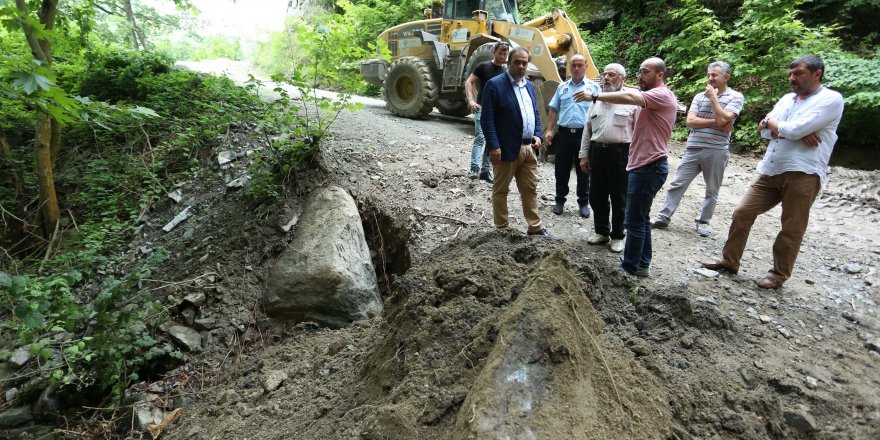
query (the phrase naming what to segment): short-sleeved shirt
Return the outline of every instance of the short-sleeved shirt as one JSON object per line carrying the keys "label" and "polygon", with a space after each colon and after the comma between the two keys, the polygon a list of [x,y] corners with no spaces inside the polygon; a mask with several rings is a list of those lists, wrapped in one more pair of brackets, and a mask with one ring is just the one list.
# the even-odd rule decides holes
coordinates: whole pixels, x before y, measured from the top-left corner
{"label": "short-sleeved shirt", "polygon": [[506,65],[499,66],[495,64],[490,60],[481,63],[476,67],[473,73],[479,80],[481,84],[479,94],[477,99],[479,104],[482,105],[482,93],[486,83],[492,78],[502,73],[506,72],[507,68]]}
{"label": "short-sleeved shirt", "polygon": [[668,143],[674,126],[678,105],[677,99],[674,93],[664,85],[642,92],[645,104],[636,121],[633,139],[631,144],[627,167],[628,171],[650,164],[668,155]]}
{"label": "short-sleeved shirt", "polygon": [[559,113],[557,123],[560,127],[575,128],[584,128],[586,120],[586,115],[589,110],[592,103],[591,101],[575,102],[573,95],[582,90],[591,95],[594,91],[599,92],[599,86],[589,79],[584,78],[580,83],[574,83],[572,79],[567,80],[558,86],[556,91],[549,104],[550,107],[554,109]]}
{"label": "short-sleeved shirt", "polygon": [[[727,132],[713,128],[695,128],[690,130],[685,147],[692,149],[728,149],[729,145],[731,132]],[[732,112],[737,116],[740,114],[744,104],[744,98],[742,94],[728,87],[725,91],[718,96],[719,105],[726,111]],[[709,119],[714,119],[715,115],[712,109],[711,100],[705,97],[705,92],[701,92],[695,96],[690,106],[689,113],[693,113],[700,118]]]}

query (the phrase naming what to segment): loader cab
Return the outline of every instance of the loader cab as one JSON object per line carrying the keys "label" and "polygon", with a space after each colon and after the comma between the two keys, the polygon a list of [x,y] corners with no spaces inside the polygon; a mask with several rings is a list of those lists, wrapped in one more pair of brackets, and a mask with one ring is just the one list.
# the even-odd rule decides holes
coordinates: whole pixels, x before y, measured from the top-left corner
{"label": "loader cab", "polygon": [[518,24],[521,23],[516,0],[446,0],[444,7],[443,18],[449,20],[469,20],[473,19],[473,12],[477,10],[487,11],[489,20],[509,22]]}

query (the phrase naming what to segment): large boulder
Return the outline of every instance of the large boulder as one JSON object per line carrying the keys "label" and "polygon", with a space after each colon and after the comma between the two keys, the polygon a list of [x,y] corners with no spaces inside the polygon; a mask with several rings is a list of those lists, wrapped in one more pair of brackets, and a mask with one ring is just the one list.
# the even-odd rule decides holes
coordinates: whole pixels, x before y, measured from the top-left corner
{"label": "large boulder", "polygon": [[264,295],[264,308],[270,316],[296,321],[312,321],[333,327],[341,327],[353,321],[368,318],[381,312],[382,306],[375,273],[357,207],[351,196],[341,187],[329,187],[315,190],[308,200],[291,244],[282,254],[268,279],[268,288]]}

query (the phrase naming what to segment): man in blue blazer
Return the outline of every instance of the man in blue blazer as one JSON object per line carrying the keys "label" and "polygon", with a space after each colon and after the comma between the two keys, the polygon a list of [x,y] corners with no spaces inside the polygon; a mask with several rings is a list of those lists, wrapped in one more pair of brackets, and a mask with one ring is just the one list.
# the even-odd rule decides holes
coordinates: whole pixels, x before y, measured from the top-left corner
{"label": "man in blue blazer", "polygon": [[507,197],[511,181],[515,178],[521,197],[524,216],[528,225],[527,234],[550,237],[540,219],[537,206],[538,161],[536,152],[543,140],[537,101],[533,86],[525,77],[530,57],[529,51],[521,46],[510,50],[508,61],[508,72],[492,78],[483,89],[481,124],[495,175],[492,197],[494,223],[499,230],[509,227]]}

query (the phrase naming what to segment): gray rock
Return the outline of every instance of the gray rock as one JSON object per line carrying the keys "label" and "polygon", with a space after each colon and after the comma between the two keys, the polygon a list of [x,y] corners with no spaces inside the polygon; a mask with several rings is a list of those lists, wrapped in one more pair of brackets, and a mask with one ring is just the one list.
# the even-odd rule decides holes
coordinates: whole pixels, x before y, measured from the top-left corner
{"label": "gray rock", "polygon": [[170,198],[176,203],[180,203],[183,197],[182,193],[180,189],[175,189],[167,194],[169,198]]}
{"label": "gray rock", "polygon": [[197,352],[202,350],[202,342],[201,335],[195,330],[188,327],[177,325],[172,325],[168,327],[167,331],[171,339],[188,351]]}
{"label": "gray rock", "polygon": [[379,297],[376,276],[364,234],[360,216],[354,201],[344,189],[337,187],[319,188],[312,193],[304,209],[290,246],[282,253],[268,279],[268,288],[262,298],[267,315],[296,322],[313,321],[332,327],[341,327],[353,321],[369,318],[382,312],[382,303]]}
{"label": "gray rock", "polygon": [[219,165],[224,165],[236,159],[237,157],[236,153],[232,151],[220,151],[217,156],[217,160]]}
{"label": "gray rock", "polygon": [[814,431],[817,429],[815,420],[807,411],[796,411],[786,410],[784,413],[784,418],[789,427],[800,434],[804,435]]}
{"label": "gray rock", "polygon": [[0,412],[0,428],[10,428],[24,424],[34,419],[33,414],[30,407],[24,406],[22,407],[13,408]]}
{"label": "gray rock", "polygon": [[695,270],[695,274],[696,273],[708,278],[713,278],[718,276],[719,272],[705,268],[699,268]]}
{"label": "gray rock", "polygon": [[6,402],[11,402],[16,399],[19,393],[19,389],[15,387],[6,390],[5,394],[5,398]]}
{"label": "gray rock", "polygon": [[872,340],[871,340],[866,343],[866,347],[871,350],[875,352],[880,353],[880,338],[876,338]]}
{"label": "gray rock", "polygon": [[162,421],[166,414],[161,409],[157,408],[149,401],[137,401],[132,408],[132,414],[134,425],[139,431],[147,431],[147,425],[152,424],[158,425]]}
{"label": "gray rock", "polygon": [[190,216],[189,211],[193,206],[187,206],[162,228],[164,232],[169,232],[174,229],[177,225],[186,220]]}
{"label": "gray rock", "polygon": [[215,319],[210,317],[195,319],[194,323],[194,327],[199,330],[210,330],[216,328],[217,324]]}
{"label": "gray rock", "polygon": [[205,293],[201,292],[196,292],[185,296],[183,300],[195,306],[195,307],[199,307],[203,306],[206,302],[206,297]]}
{"label": "gray rock", "polygon": [[268,393],[278,389],[283,382],[289,378],[286,372],[282,370],[272,370],[264,373],[262,379],[261,384],[264,390]]}
{"label": "gray rock", "polygon": [[226,188],[230,189],[244,188],[249,182],[251,178],[247,175],[243,175],[227,183]]}
{"label": "gray rock", "polygon": [[806,376],[805,379],[805,383],[808,389],[815,390],[818,386],[818,380],[815,378],[810,376]]}
{"label": "gray rock", "polygon": [[14,351],[8,362],[9,365],[17,369],[22,367],[30,361],[32,357],[30,353],[30,344],[20,347]]}
{"label": "gray rock", "polygon": [[181,319],[185,325],[190,326],[194,325],[195,317],[197,313],[197,308],[190,306],[186,306],[180,311],[180,315]]}
{"label": "gray rock", "polygon": [[762,323],[768,323],[772,322],[772,318],[770,316],[766,315],[759,315],[758,318]]}
{"label": "gray rock", "polygon": [[843,271],[848,274],[856,274],[861,272],[862,268],[858,263],[849,263],[844,266]]}
{"label": "gray rock", "polygon": [[56,390],[57,386],[55,385],[50,385],[44,389],[34,406],[33,411],[38,414],[50,415],[59,413],[60,405],[57,396]]}
{"label": "gray rock", "polygon": [[776,329],[785,337],[785,338],[790,339],[792,336],[791,332],[787,329],[784,327],[781,326]]}

